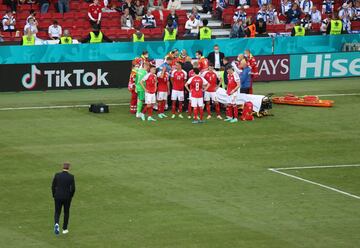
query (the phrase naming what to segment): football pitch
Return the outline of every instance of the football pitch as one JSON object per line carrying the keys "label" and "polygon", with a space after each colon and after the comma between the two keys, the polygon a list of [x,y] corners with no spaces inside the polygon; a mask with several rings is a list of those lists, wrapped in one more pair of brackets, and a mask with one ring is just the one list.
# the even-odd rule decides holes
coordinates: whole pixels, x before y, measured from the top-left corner
{"label": "football pitch", "polygon": [[[234,248],[244,247],[265,248],[358,248],[360,244],[360,78],[262,83],[255,84],[255,93],[264,94],[272,92],[278,95],[290,92],[300,95],[327,95],[320,98],[335,100],[334,108],[320,108],[273,105],[273,116],[232,124],[212,119],[203,124],[193,125],[189,119],[172,119],[144,122],[129,114],[127,89],[80,90],[12,93],[0,93],[0,248],[97,247],[146,248]],[[75,175],[77,191],[73,199],[68,234],[55,236],[53,232],[53,203],[50,186],[54,173],[59,171],[66,160],[72,164],[71,172]],[[86,107],[63,107],[74,105],[85,105],[98,102],[122,104],[110,107],[110,114],[91,114]],[[60,108],[27,108],[41,106],[64,106]]]}

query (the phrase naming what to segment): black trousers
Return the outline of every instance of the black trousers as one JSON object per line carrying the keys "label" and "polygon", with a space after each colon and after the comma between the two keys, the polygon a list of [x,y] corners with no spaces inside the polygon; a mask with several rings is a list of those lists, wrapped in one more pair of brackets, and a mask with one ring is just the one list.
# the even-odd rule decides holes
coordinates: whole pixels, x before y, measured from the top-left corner
{"label": "black trousers", "polygon": [[250,90],[250,88],[240,88],[240,93],[242,93],[249,94]]}
{"label": "black trousers", "polygon": [[55,224],[58,223],[60,218],[62,207],[64,208],[64,215],[63,230],[66,230],[68,226],[70,211],[71,199],[55,199],[55,214],[54,218],[55,220]]}

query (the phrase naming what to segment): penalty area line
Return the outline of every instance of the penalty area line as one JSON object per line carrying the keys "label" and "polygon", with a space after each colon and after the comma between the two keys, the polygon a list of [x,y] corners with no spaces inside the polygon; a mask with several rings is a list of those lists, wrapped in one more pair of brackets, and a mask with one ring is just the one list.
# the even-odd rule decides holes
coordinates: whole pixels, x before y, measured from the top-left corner
{"label": "penalty area line", "polygon": [[347,196],[353,198],[360,200],[360,196],[355,195],[338,189],[333,187],[312,181],[301,177],[286,173],[280,170],[302,169],[309,169],[328,168],[333,168],[356,167],[360,166],[360,165],[335,165],[333,166],[313,166],[303,167],[275,168],[269,168],[268,170],[275,173],[298,180],[304,182],[314,185],[333,191]]}
{"label": "penalty area line", "polygon": [[[91,106],[89,105],[54,105],[52,106],[41,106],[23,107],[12,107],[0,108],[0,111],[4,111],[21,110],[32,110],[51,109],[57,109],[76,108],[86,108]],[[127,103],[111,103],[106,105],[110,106],[123,106],[130,105]]]}

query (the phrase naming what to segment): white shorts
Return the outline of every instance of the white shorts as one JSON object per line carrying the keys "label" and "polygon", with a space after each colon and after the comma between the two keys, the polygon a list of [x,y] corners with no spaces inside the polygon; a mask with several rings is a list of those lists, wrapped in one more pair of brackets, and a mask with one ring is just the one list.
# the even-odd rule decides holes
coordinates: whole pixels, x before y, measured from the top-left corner
{"label": "white shorts", "polygon": [[184,101],[184,91],[182,91],[172,90],[171,95],[171,100],[174,101],[178,100],[179,101]]}
{"label": "white shorts", "polygon": [[234,93],[228,96],[227,103],[227,104],[236,105],[237,92]]}
{"label": "white shorts", "polygon": [[162,101],[167,100],[168,94],[167,92],[157,92],[157,99],[158,101]]}
{"label": "white shorts", "polygon": [[212,100],[210,101],[215,101],[217,102],[216,92],[209,92],[205,91],[204,97],[204,101],[206,102]]}
{"label": "white shorts", "polygon": [[191,101],[191,107],[203,107],[204,105],[204,103],[203,98],[193,98],[192,96]]}
{"label": "white shorts", "polygon": [[154,93],[145,93],[145,104],[155,104],[156,102],[156,94]]}

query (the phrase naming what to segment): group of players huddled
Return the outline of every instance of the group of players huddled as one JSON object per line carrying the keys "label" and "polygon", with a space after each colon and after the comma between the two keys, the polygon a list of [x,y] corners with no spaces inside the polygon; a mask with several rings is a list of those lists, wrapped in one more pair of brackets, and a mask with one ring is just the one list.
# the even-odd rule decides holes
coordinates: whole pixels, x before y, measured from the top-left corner
{"label": "group of players huddled", "polygon": [[[131,94],[130,108],[130,112],[137,115],[135,116],[145,121],[147,116],[147,121],[157,121],[153,116],[153,107],[157,104],[157,110],[158,118],[162,119],[168,117],[165,113],[165,108],[171,104],[171,118],[184,118],[183,114],[183,105],[187,103],[187,113],[189,119],[193,119],[192,123],[202,123],[204,114],[204,100],[208,119],[212,118],[211,107],[213,103],[217,119],[223,119],[221,116],[221,106],[217,98],[217,91],[219,87],[223,88],[226,92],[226,103],[222,102],[226,108],[226,116],[225,121],[232,123],[238,122],[238,106],[236,102],[237,93],[252,94],[252,81],[257,75],[257,68],[255,59],[251,54],[249,50],[245,50],[244,54],[240,54],[231,64],[226,57],[223,60],[224,66],[221,70],[216,71],[213,64],[209,63],[208,59],[202,56],[202,51],[196,51],[196,59],[194,60],[187,56],[185,50],[180,52],[176,49],[167,54],[162,64],[157,67],[154,60],[149,59],[149,54],[146,50],[140,56],[132,61],[132,70],[130,76],[128,87]],[[184,70],[186,66],[188,72]]]}

